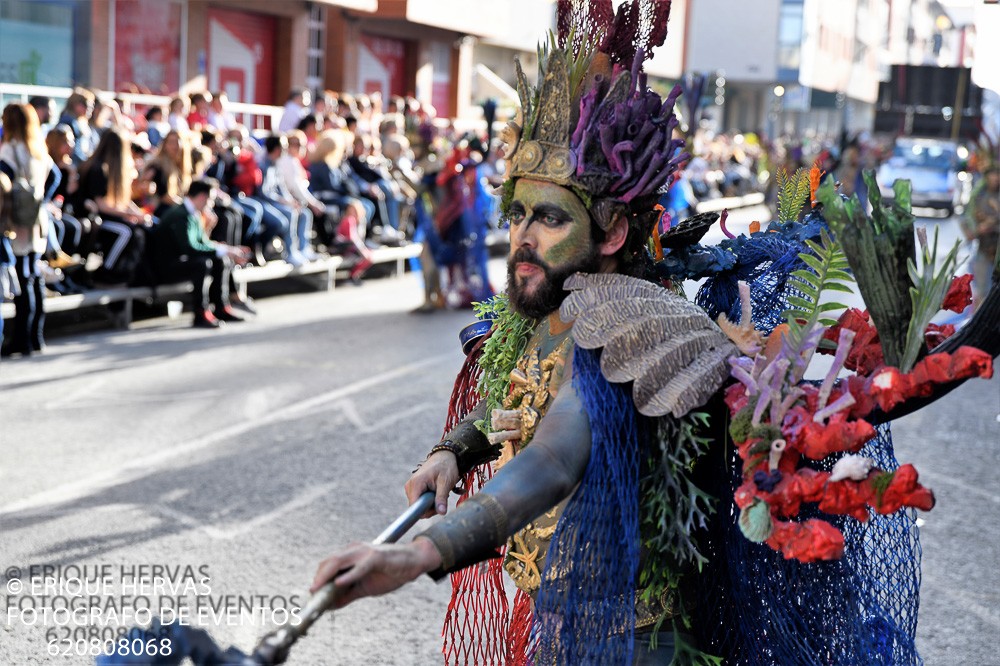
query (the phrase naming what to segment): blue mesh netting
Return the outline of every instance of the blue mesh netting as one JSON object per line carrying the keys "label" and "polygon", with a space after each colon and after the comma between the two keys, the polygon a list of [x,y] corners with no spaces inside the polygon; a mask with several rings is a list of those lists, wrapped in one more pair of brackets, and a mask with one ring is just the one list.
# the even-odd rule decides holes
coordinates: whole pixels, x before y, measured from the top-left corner
{"label": "blue mesh netting", "polygon": [[[744,538],[737,523],[738,512],[730,499],[720,502],[720,517],[706,547],[709,563],[699,581],[715,583],[711,589],[703,589],[695,613],[695,623],[707,652],[726,656],[726,665],[741,666],[854,666],[897,666],[922,664],[914,644],[918,608],[920,548],[913,510],[903,510],[888,516],[875,515],[866,523],[839,516],[830,516],[804,504],[801,518],[826,518],[845,533],[845,557],[837,561],[806,564],[785,558],[764,544],[756,544]],[[897,466],[888,427],[880,427],[878,436],[867,444],[860,454],[872,457],[881,468],[893,471]],[[719,497],[730,498],[741,481],[738,455],[731,453],[729,482],[712,489]],[[816,466],[828,470],[833,465],[833,455]]]}
{"label": "blue mesh netting", "polygon": [[[839,561],[805,564],[785,558],[765,545],[744,539],[737,522],[738,512],[731,499],[740,482],[741,461],[732,449],[707,472],[705,489],[720,499],[718,519],[707,535],[703,551],[710,560],[700,580],[694,625],[707,652],[724,656],[727,664],[739,666],[887,666],[922,665],[914,644],[919,596],[921,550],[913,511],[905,509],[887,517],[874,514],[868,522],[823,514],[813,505],[803,505],[801,518],[822,517],[838,527],[845,535],[845,556]],[[780,233],[746,236],[733,247],[738,257],[735,267],[706,281],[695,300],[714,317],[721,311],[736,322],[740,316],[737,280],[746,280],[751,286],[754,324],[765,333],[782,321],[781,313],[787,306],[786,282],[790,272],[805,266],[796,255],[804,249],[803,239],[818,236],[819,225],[812,219],[806,224],[790,223],[779,225]],[[898,468],[888,425],[860,451],[884,470]],[[814,466],[828,471],[839,456],[831,456]]]}
{"label": "blue mesh netting", "polygon": [[600,370],[599,352],[575,348],[573,363],[573,385],[589,418],[592,435],[591,456],[582,481],[565,510],[550,545],[535,610],[538,646],[534,664],[632,664],[635,605],[634,594],[639,556],[639,512],[638,502],[640,447],[635,445],[641,436],[630,391],[624,385],[607,383]]}

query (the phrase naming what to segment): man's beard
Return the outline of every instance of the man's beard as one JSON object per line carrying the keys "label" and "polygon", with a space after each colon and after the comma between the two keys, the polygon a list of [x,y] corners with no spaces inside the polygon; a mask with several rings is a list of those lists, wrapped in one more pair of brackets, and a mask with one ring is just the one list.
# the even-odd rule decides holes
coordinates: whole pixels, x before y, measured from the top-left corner
{"label": "man's beard", "polygon": [[[558,309],[568,294],[562,287],[566,279],[577,272],[594,273],[598,271],[600,264],[600,254],[596,245],[592,245],[585,256],[568,264],[554,269],[546,263],[530,248],[519,248],[508,261],[507,293],[511,307],[518,313],[530,319],[542,319]],[[532,294],[525,293],[517,278],[515,266],[519,263],[536,264],[544,273],[544,278]]]}

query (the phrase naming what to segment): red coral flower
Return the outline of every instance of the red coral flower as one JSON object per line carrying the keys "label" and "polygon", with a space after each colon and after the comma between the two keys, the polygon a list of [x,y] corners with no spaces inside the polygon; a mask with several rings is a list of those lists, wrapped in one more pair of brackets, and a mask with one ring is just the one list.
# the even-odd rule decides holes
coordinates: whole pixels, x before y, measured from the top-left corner
{"label": "red coral flower", "polygon": [[802,523],[776,521],[772,535],[766,542],[769,546],[782,553],[786,559],[796,559],[805,563],[838,559],[844,555],[844,538],[842,533],[827,522],[819,519],[811,519]]}
{"label": "red coral flower", "polygon": [[748,404],[749,399],[746,393],[746,388],[742,383],[736,382],[728,387],[725,391],[724,396],[724,401],[729,408],[731,415],[735,415]]}
{"label": "red coral flower", "polygon": [[928,350],[933,349],[955,333],[955,326],[951,324],[945,324],[941,325],[933,324],[929,324],[925,332],[925,340]]}
{"label": "red coral flower", "polygon": [[960,313],[964,311],[972,302],[972,296],[971,283],[973,276],[969,274],[954,277],[942,304],[942,309]]}
{"label": "red coral flower", "polygon": [[873,505],[878,512],[884,514],[891,514],[905,506],[928,511],[934,507],[935,500],[932,492],[918,483],[918,474],[915,468],[910,464],[904,464],[895,471],[891,481],[879,499],[877,496]]}
{"label": "red coral flower", "polygon": [[782,426],[782,430],[789,445],[806,456],[815,460],[819,460],[835,452],[856,452],[876,434],[874,428],[864,420],[848,420],[844,412],[839,412],[828,419],[826,425],[813,420],[811,413],[800,405],[789,411]]}
{"label": "red coral flower", "polygon": [[[870,322],[868,312],[851,307],[841,315],[836,325],[824,331],[823,339],[836,343],[839,341],[839,335],[842,327],[855,332],[855,337],[848,355],[845,361],[845,367],[863,375],[869,374],[884,363],[878,332]],[[821,350],[825,353],[833,353],[832,350]]]}
{"label": "red coral flower", "polygon": [[846,479],[828,483],[824,490],[823,496],[819,504],[819,509],[830,514],[849,515],[863,522],[869,518],[869,512],[867,507],[873,496],[871,485],[866,481],[859,482]]}

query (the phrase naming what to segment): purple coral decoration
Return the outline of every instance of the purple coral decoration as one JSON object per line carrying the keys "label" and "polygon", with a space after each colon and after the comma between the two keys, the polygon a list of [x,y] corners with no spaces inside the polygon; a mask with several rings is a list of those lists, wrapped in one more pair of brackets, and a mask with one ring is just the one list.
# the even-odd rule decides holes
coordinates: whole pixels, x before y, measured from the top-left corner
{"label": "purple coral decoration", "polygon": [[[597,87],[581,97],[579,121],[572,135],[573,153],[577,163],[576,177],[593,172],[607,171],[613,178],[608,192],[601,194],[629,203],[634,199],[652,195],[671,183],[677,170],[691,156],[681,151],[685,140],[672,138],[679,122],[672,110],[682,90],[677,85],[665,100],[645,86],[645,76],[638,71],[642,56],[641,49],[633,65],[632,89],[623,101],[597,100]],[[598,144],[591,149],[590,136],[596,138]]]}

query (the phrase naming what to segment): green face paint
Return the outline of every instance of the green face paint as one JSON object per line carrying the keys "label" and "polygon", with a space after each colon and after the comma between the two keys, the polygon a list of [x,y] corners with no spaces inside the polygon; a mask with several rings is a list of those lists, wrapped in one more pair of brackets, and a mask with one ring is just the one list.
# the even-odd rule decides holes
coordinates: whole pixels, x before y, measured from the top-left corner
{"label": "green face paint", "polygon": [[522,241],[532,244],[536,253],[553,269],[584,258],[592,251],[592,243],[589,214],[580,199],[569,189],[547,182],[521,178],[516,183],[512,200],[511,233],[511,253],[521,246]]}

